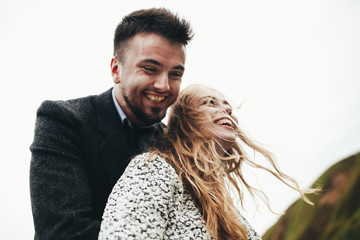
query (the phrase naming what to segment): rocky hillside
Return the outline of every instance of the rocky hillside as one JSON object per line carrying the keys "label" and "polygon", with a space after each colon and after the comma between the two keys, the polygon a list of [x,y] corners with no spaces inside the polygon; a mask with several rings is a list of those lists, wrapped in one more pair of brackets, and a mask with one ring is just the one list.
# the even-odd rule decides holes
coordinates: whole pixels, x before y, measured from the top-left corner
{"label": "rocky hillside", "polygon": [[311,206],[299,199],[287,209],[286,214],[281,217],[276,224],[267,231],[263,236],[263,240],[360,240],[360,153],[359,153],[337,163],[331,167],[313,184],[322,186],[323,190],[319,195],[309,197],[316,205]]}

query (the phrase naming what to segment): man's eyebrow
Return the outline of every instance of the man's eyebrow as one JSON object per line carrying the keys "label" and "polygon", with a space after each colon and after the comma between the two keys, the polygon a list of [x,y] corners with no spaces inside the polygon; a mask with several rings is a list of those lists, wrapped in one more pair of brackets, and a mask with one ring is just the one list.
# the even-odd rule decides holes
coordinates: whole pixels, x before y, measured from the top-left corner
{"label": "man's eyebrow", "polygon": [[185,71],[185,70],[184,66],[180,65],[173,67],[173,69],[181,70]]}
{"label": "man's eyebrow", "polygon": [[151,63],[155,65],[161,66],[163,65],[159,62],[153,59],[145,59],[141,62],[146,63]]}
{"label": "man's eyebrow", "polygon": [[[155,65],[160,66],[162,67],[163,65],[159,62],[153,59],[145,59],[141,62],[146,63],[151,63]],[[184,66],[180,65],[178,65],[172,68],[176,70],[180,70],[184,71],[185,70]]]}

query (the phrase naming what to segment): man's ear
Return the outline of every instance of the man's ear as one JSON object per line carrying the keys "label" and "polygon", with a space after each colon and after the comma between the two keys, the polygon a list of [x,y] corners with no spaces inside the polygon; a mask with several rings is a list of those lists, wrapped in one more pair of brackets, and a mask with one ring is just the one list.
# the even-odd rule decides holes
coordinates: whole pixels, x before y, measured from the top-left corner
{"label": "man's ear", "polygon": [[119,69],[120,71],[119,62],[118,60],[114,55],[111,60],[111,72],[113,80],[114,83],[117,84],[120,82],[120,74]]}

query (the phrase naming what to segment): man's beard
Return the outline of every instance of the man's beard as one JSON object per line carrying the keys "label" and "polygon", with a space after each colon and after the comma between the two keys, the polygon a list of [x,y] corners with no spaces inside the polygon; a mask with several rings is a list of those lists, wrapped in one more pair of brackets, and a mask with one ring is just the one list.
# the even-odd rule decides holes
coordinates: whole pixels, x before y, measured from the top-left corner
{"label": "man's beard", "polygon": [[123,93],[123,97],[128,106],[133,113],[136,117],[136,118],[142,122],[146,125],[152,125],[152,124],[160,122],[165,116],[165,113],[161,115],[160,114],[161,108],[156,107],[152,107],[151,110],[153,114],[154,112],[155,117],[151,117],[146,114],[144,110],[131,104],[129,98],[124,94]]}

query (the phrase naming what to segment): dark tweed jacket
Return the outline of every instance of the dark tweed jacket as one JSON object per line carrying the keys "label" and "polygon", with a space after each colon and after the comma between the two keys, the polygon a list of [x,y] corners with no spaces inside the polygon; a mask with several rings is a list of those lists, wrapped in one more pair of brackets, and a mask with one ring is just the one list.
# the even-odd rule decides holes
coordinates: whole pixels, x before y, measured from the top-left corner
{"label": "dark tweed jacket", "polygon": [[[32,208],[35,230],[35,239],[97,239],[99,231],[102,214],[111,190],[125,169],[130,159],[128,140],[125,130],[113,102],[110,90],[98,96],[92,96],[66,101],[44,101],[37,112],[34,140],[30,148],[32,155],[30,170],[30,187]],[[153,144],[158,134],[163,131],[163,125],[159,124],[154,132],[142,138],[148,145],[144,146],[142,150]]]}

